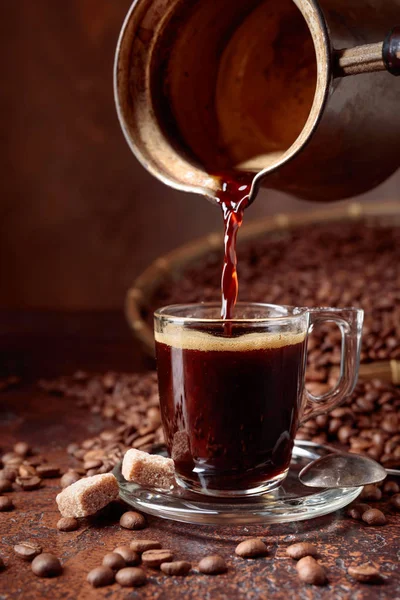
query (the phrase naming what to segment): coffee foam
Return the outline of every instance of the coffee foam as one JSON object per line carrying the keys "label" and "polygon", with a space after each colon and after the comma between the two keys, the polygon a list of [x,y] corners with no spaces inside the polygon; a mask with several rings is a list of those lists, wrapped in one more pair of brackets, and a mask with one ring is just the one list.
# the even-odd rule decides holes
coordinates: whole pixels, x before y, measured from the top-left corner
{"label": "coffee foam", "polygon": [[237,352],[275,349],[291,345],[302,343],[305,339],[305,332],[296,333],[290,332],[278,332],[280,333],[266,332],[248,333],[238,337],[220,337],[203,332],[179,328],[173,325],[166,327],[162,333],[155,331],[155,337],[156,341],[177,349],[187,350],[210,351],[228,351]]}

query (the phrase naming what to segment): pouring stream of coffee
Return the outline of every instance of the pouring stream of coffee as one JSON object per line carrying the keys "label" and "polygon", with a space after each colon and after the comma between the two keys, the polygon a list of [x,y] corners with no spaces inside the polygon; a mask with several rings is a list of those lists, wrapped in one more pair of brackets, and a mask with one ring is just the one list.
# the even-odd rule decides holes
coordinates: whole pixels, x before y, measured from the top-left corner
{"label": "pouring stream of coffee", "polygon": [[[238,294],[237,258],[236,247],[237,237],[238,231],[242,224],[245,210],[250,205],[250,194],[253,178],[250,174],[245,173],[231,177],[224,176],[222,179],[221,191],[216,199],[222,210],[224,222],[224,260],[221,284],[222,298],[221,318],[226,319],[232,319],[234,315],[234,309]],[[225,333],[230,334],[230,327]]]}

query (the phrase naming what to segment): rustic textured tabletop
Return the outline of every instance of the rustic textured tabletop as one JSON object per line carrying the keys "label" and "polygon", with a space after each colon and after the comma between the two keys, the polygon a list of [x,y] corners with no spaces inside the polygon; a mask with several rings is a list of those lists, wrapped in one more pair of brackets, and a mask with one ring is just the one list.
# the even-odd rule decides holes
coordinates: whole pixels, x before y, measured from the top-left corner
{"label": "rustic textured tabletop", "polygon": [[[56,524],[59,518],[54,496],[60,491],[59,479],[47,479],[41,488],[33,491],[14,491],[10,493],[15,506],[14,510],[0,513],[0,553],[7,567],[0,574],[0,599],[26,598],[62,599],[101,598],[185,599],[206,598],[218,599],[319,598],[356,599],[400,598],[399,546],[400,532],[400,514],[387,510],[387,525],[372,528],[346,517],[344,511],[303,523],[294,523],[276,526],[226,527],[222,528],[194,526],[149,517],[147,530],[135,532],[120,528],[119,517],[123,508],[118,506],[98,519],[86,520],[77,531],[68,533],[57,531]],[[2,453],[10,450],[17,441],[24,440],[50,462],[56,462],[64,469],[72,464],[64,449],[72,442],[79,442],[109,426],[101,417],[76,408],[74,400],[48,395],[39,390],[34,381],[44,375],[57,375],[78,367],[104,371],[109,366],[126,370],[128,361],[133,368],[143,369],[143,362],[117,316],[115,323],[121,325],[121,336],[116,335],[117,325],[113,328],[115,338],[110,341],[105,334],[99,336],[95,321],[80,317],[80,327],[68,325],[58,317],[45,321],[47,331],[32,325],[37,317],[30,315],[24,326],[27,335],[15,330],[1,337],[1,357],[16,368],[22,370],[27,382],[0,394],[0,444]],[[135,537],[159,540],[165,548],[170,548],[179,559],[189,560],[195,566],[199,559],[210,554],[219,554],[227,560],[228,573],[216,576],[201,575],[195,570],[186,577],[168,577],[157,571],[150,571],[147,586],[131,591],[116,584],[95,591],[85,580],[90,569],[100,564],[105,553],[120,545],[128,543]],[[293,560],[286,555],[286,547],[292,543],[305,540],[313,542],[318,548],[320,562],[325,566],[329,583],[321,588],[300,583]],[[13,546],[23,540],[36,541],[47,551],[59,557],[63,566],[63,575],[52,579],[37,578],[32,572],[30,565],[14,555]],[[235,555],[235,548],[239,541],[260,536],[270,550],[265,558],[245,560]],[[366,562],[374,564],[383,576],[383,584],[371,585],[355,582],[347,573],[348,567]],[[104,320],[104,315],[98,315],[98,325]],[[13,319],[7,315],[8,330]]]}

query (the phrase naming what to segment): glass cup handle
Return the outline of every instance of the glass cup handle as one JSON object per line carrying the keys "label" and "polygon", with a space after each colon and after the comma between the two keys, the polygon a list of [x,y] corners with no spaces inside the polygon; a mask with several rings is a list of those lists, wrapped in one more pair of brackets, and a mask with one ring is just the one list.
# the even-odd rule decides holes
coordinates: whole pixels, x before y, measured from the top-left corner
{"label": "glass cup handle", "polygon": [[335,388],[320,396],[315,396],[305,388],[305,398],[304,409],[301,416],[301,423],[331,410],[342,403],[353,391],[357,382],[360,359],[362,326],[364,313],[362,309],[333,309],[318,308],[310,310],[309,334],[316,324],[331,322],[335,323],[339,328],[341,333],[341,357],[339,378]]}

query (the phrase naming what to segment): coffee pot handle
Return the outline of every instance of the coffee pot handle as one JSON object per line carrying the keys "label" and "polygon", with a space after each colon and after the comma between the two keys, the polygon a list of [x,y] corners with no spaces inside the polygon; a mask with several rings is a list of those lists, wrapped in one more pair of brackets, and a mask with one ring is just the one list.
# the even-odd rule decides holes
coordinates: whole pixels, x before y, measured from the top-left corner
{"label": "coffee pot handle", "polygon": [[388,34],[383,42],[359,46],[352,48],[339,50],[335,50],[334,57],[334,77],[342,77],[364,73],[376,72],[386,70],[394,76],[400,76],[400,26],[395,26]]}

